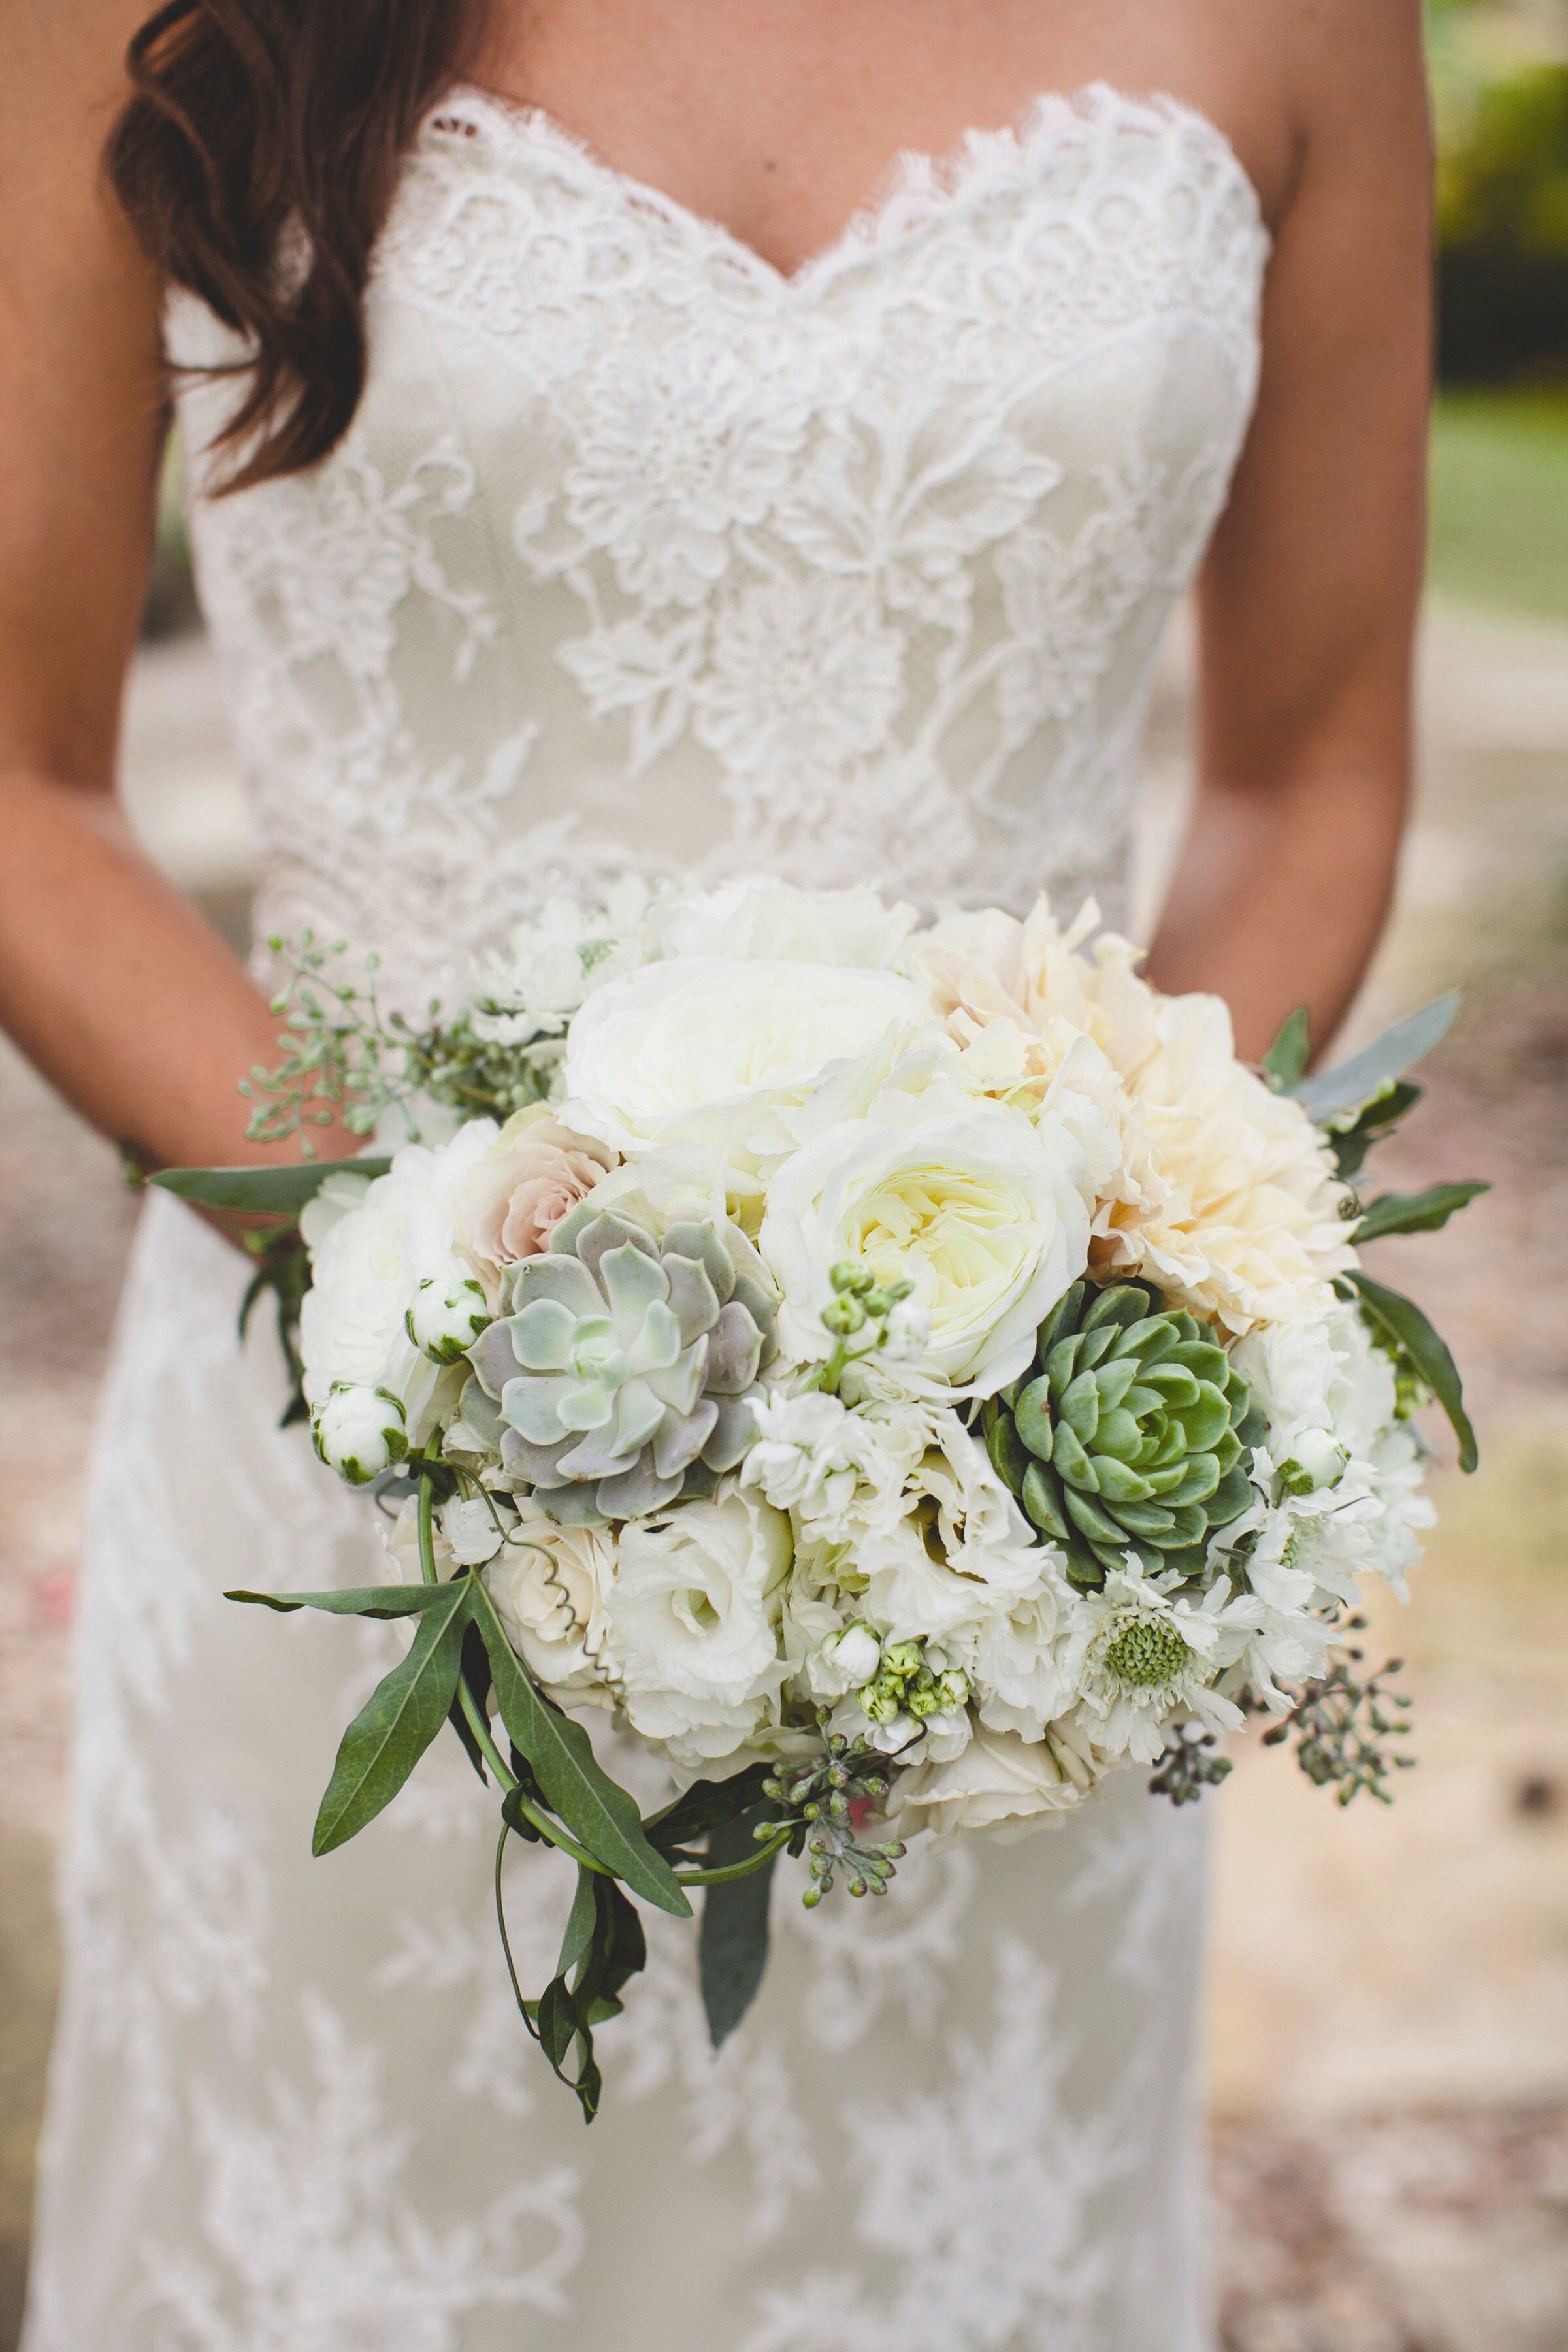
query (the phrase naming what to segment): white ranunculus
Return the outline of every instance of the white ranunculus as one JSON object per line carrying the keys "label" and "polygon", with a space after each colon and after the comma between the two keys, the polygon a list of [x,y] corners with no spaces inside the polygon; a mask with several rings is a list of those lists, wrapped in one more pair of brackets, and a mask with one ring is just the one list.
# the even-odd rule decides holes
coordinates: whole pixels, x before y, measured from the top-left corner
{"label": "white ranunculus", "polygon": [[890,972],[817,964],[701,956],[659,964],[615,982],[595,994],[573,1021],[566,1045],[564,1119],[630,1157],[668,1138],[709,1142],[746,1166],[771,1118],[803,1102],[838,1063],[858,1061],[889,1034],[913,1034],[928,1013],[921,991]]}
{"label": "white ranunculus", "polygon": [[335,1386],[312,1414],[312,1432],[318,1453],[328,1465],[351,1484],[366,1485],[404,1459],[409,1448],[403,1404],[385,1389],[342,1385]]}
{"label": "white ranunculus", "polygon": [[739,878],[710,891],[669,897],[656,917],[667,957],[711,956],[872,969],[896,966],[918,919],[914,908],[903,904],[888,905],[866,887],[829,892],[806,892],[767,878]]}
{"label": "white ranunculus", "polygon": [[551,1519],[531,1496],[517,1497],[517,1518],[487,1568],[485,1580],[509,1639],[538,1682],[564,1703],[614,1704],[599,1661],[606,1633],[605,1601],[616,1572],[616,1539],[604,1528],[561,1526]]}
{"label": "white ranunculus", "polygon": [[619,1532],[616,1576],[606,1599],[605,1665],[617,1681],[627,1717],[639,1734],[666,1744],[679,1762],[725,1759],[758,1729],[774,1704],[788,1669],[781,1654],[778,1626],[783,1585],[792,1555],[789,1520],[751,1493],[731,1492],[719,1499],[687,1503],[664,1517],[628,1522]]}
{"label": "white ranunculus", "polygon": [[331,1178],[301,1217],[301,1232],[311,1255],[312,1281],[301,1310],[300,1334],[306,1398],[320,1407],[336,1385],[388,1390],[405,1408],[410,1443],[423,1444],[441,1406],[461,1384],[462,1371],[434,1365],[409,1337],[405,1319],[424,1283],[457,1290],[470,1274],[452,1246],[455,1202],[468,1170],[497,1139],[490,1120],[475,1120],[439,1150],[413,1144],[396,1153],[389,1172],[367,1184],[349,1171]]}
{"label": "white ranunculus", "polygon": [[922,1368],[963,1394],[987,1396],[1023,1372],[1031,1360],[1037,1326],[1088,1263],[1089,1216],[1079,1189],[1082,1154],[1064,1128],[986,1099],[973,1099],[911,1126],[853,1120],[819,1137],[784,1163],[771,1181],[760,1246],[782,1292],[784,1344],[801,1360],[823,1358],[832,1347],[820,1318],[833,1299],[831,1270],[845,1260],[864,1265],[884,1285],[912,1282],[912,1305],[931,1318]]}
{"label": "white ranunculus", "polygon": [[1030,1743],[1010,1731],[996,1731],[981,1725],[958,1756],[951,1760],[920,1763],[896,1780],[889,1807],[904,1836],[927,1829],[945,1837],[985,1832],[1001,1843],[1054,1823],[1080,1802],[1096,1777],[1082,1744],[1063,1726],[1056,1726],[1044,1740]]}

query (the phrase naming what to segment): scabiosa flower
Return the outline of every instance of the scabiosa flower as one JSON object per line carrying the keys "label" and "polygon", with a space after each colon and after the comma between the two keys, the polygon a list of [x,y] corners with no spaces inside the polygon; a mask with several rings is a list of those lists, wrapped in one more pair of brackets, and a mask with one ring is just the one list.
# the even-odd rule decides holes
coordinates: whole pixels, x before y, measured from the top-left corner
{"label": "scabiosa flower", "polygon": [[1126,1567],[1108,1572],[1102,1591],[1080,1597],[1068,1646],[1067,1678],[1079,1693],[1086,1728],[1096,1748],[1110,1759],[1154,1764],[1163,1752],[1171,1723],[1191,1718],[1217,1732],[1236,1729],[1243,1720],[1238,1707],[1211,1688],[1215,1678],[1243,1647],[1258,1614],[1255,1603],[1237,1597],[1224,1580],[1196,1601],[1184,1596],[1176,1577],[1151,1578],[1131,1553]]}

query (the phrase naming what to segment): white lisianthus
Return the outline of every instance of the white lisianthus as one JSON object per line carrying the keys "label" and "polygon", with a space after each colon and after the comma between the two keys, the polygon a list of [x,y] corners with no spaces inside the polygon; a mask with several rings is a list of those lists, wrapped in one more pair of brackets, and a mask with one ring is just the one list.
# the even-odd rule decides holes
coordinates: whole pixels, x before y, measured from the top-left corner
{"label": "white lisianthus", "polygon": [[403,1460],[408,1453],[408,1439],[403,1403],[386,1389],[336,1384],[312,1414],[312,1432],[319,1456],[340,1475],[353,1485],[366,1485]]}
{"label": "white lisianthus", "polygon": [[1037,1328],[1088,1262],[1089,1217],[1078,1186],[1082,1155],[1064,1129],[992,1101],[975,1099],[910,1127],[855,1120],[817,1138],[785,1162],[772,1181],[759,1244],[783,1295],[782,1327],[785,1345],[800,1360],[825,1357],[831,1348],[820,1317],[833,1302],[832,1269],[846,1261],[863,1266],[886,1286],[910,1281],[912,1307],[930,1320],[922,1369],[964,1395],[988,1395],[1022,1373],[1031,1359]]}
{"label": "white lisianthus", "polygon": [[921,991],[890,972],[811,963],[693,956],[651,967],[598,991],[572,1022],[566,1051],[564,1119],[631,1157],[668,1138],[705,1142],[748,1166],[773,1115],[803,1103],[837,1063],[858,1061],[889,1034],[913,1034],[928,1014]]}
{"label": "white lisianthus", "polygon": [[705,956],[872,969],[898,966],[918,918],[910,905],[887,905],[875,892],[864,887],[829,892],[807,892],[765,878],[740,878],[708,892],[673,894],[659,904],[655,919],[664,953],[672,959]]}
{"label": "white lisianthus", "polygon": [[903,1836],[928,1829],[945,1838],[984,1832],[1001,1843],[1053,1824],[1079,1803],[1098,1776],[1082,1742],[1068,1726],[1055,1725],[1043,1739],[1028,1742],[1012,1731],[998,1731],[981,1725],[955,1759],[918,1763],[895,1781],[889,1807]]}
{"label": "white lisianthus", "polygon": [[349,1171],[330,1179],[301,1215],[300,1231],[311,1255],[312,1281],[300,1314],[305,1397],[314,1409],[321,1406],[336,1386],[385,1390],[404,1404],[410,1444],[421,1444],[461,1384],[462,1371],[434,1365],[409,1336],[406,1317],[426,1281],[442,1294],[461,1288],[470,1273],[452,1246],[455,1201],[469,1169],[497,1139],[494,1122],[476,1119],[439,1150],[413,1144],[396,1153],[389,1172],[367,1184]]}
{"label": "white lisianthus", "polygon": [[558,1525],[529,1495],[516,1500],[517,1517],[489,1559],[484,1578],[509,1640],[537,1681],[563,1704],[594,1703],[606,1707],[615,1702],[599,1661],[606,1635],[605,1602],[617,1569],[615,1538],[604,1528]]}
{"label": "white lisianthus", "polygon": [[789,1520],[751,1493],[733,1491],[717,1500],[690,1502],[661,1518],[630,1521],[619,1532],[616,1576],[606,1598],[605,1666],[616,1681],[627,1717],[639,1734],[664,1744],[677,1761],[688,1765],[728,1758],[761,1727],[775,1703],[788,1669],[780,1651],[777,1620],[792,1549]]}

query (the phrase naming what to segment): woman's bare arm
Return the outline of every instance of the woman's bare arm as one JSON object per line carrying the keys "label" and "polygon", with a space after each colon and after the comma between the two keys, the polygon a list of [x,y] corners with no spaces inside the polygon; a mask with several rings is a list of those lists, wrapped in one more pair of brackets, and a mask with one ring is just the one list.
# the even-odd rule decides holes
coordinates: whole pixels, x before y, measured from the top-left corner
{"label": "woman's bare arm", "polygon": [[123,89],[123,47],[146,12],[145,0],[10,0],[0,95],[0,1020],[42,1072],[95,1126],[170,1164],[252,1159],[237,1080],[257,1059],[272,1060],[277,1024],[241,968],[195,911],[161,878],[133,844],[113,802],[121,706],[145,591],[166,412],[159,351],[160,293],[100,176],[100,150]]}
{"label": "woman's bare arm", "polygon": [[1428,139],[1417,0],[1294,0],[1279,12],[1295,30],[1286,63],[1300,121],[1298,179],[1279,228],[1266,307],[1263,373],[1257,417],[1202,583],[1200,784],[1193,824],[1150,959],[1151,976],[1166,990],[1211,989],[1231,1003],[1243,1052],[1258,1055],[1296,1004],[1309,1007],[1315,1044],[1326,1045],[1358,986],[1386,914],[1408,793],[1410,646],[1421,575],[1424,453],[1430,349]]}

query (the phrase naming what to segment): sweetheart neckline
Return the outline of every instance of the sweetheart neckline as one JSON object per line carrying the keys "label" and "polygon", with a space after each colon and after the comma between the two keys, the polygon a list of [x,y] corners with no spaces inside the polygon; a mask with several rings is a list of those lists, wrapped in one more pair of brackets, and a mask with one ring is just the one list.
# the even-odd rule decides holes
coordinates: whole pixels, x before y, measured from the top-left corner
{"label": "sweetheart neckline", "polygon": [[1258,186],[1226,131],[1204,110],[1163,90],[1137,96],[1099,78],[1070,89],[1037,92],[1005,125],[966,128],[944,152],[901,149],[891,157],[879,187],[849,215],[840,230],[792,270],[783,269],[729,226],[616,165],[585,137],[567,127],[547,109],[463,79],[456,82],[425,117],[421,137],[452,127],[471,134],[474,126],[461,121],[463,109],[479,114],[521,146],[530,142],[574,163],[620,194],[630,208],[654,214],[688,238],[699,242],[780,296],[796,296],[902,240],[889,230],[900,198],[920,190],[933,194],[947,207],[956,205],[982,163],[1000,151],[1020,152],[1048,123],[1063,129],[1094,120],[1092,109],[1109,104],[1162,122],[1184,121],[1206,140],[1247,198],[1266,253],[1272,243]]}

